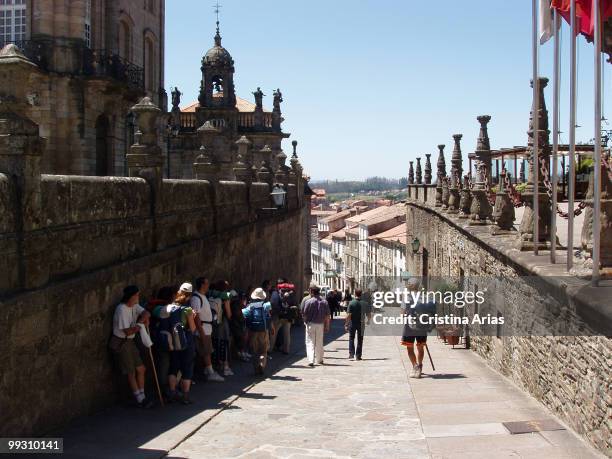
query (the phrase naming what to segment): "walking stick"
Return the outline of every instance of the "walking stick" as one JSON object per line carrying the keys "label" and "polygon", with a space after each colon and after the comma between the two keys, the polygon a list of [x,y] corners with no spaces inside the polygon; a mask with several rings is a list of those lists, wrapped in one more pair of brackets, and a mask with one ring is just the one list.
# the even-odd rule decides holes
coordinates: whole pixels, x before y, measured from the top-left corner
{"label": "walking stick", "polygon": [[[163,399],[156,369],[155,361],[154,361],[152,352],[151,347],[148,347],[148,351],[151,362],[158,395],[160,402],[161,407],[164,407],[164,403]],[[149,333],[149,330],[147,325],[147,333]]]}
{"label": "walking stick", "polygon": [[429,358],[433,371],[435,371],[435,367],[430,353],[429,349],[427,345],[427,343],[425,343],[425,348],[427,352]]}

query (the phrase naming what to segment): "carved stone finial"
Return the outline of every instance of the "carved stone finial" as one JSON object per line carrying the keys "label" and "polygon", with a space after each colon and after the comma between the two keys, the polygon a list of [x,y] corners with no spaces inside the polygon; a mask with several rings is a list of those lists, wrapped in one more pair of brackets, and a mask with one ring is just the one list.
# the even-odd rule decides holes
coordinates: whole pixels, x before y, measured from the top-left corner
{"label": "carved stone finial", "polygon": [[409,161],[409,166],[408,183],[410,184],[414,184],[414,169],[413,165],[414,161]]}
{"label": "carved stone finial", "polygon": [[292,157],[296,158],[298,157],[297,152],[297,147],[298,143],[295,139],[294,141],[292,141],[293,152]]}
{"label": "carved stone finial", "polygon": [[436,192],[435,207],[442,207],[443,180],[446,175],[446,165],[444,155],[444,151],[445,145],[441,144],[438,145],[439,153],[437,164]]}
{"label": "carved stone finial", "polygon": [[472,202],[472,196],[471,191],[469,185],[469,175],[464,175],[463,180],[463,185],[460,192],[459,213],[459,218],[468,218],[470,214],[470,210]]}
{"label": "carved stone finial", "polygon": [[490,115],[481,115],[476,118],[480,124],[480,130],[477,142],[477,146],[474,154],[476,171],[473,190],[472,191],[472,202],[470,212],[470,225],[484,225],[491,218],[492,210],[488,197],[491,180],[491,152],[487,126],[491,119]]}
{"label": "carved stone finial", "polygon": [[492,233],[497,234],[503,234],[503,232],[513,231],[515,215],[514,207],[505,188],[505,180],[507,173],[505,167],[500,174],[500,179],[499,188],[496,194],[495,203],[492,213],[492,219],[495,223],[491,230]]}
{"label": "carved stone finial", "polygon": [[454,146],[451,162],[451,171],[448,206],[448,213],[458,213],[459,211],[460,194],[462,170],[462,155],[460,143],[463,134],[453,134]]}
{"label": "carved stone finial", "polygon": [[431,184],[432,178],[432,169],[431,158],[431,154],[425,154],[426,158],[424,173],[425,184]]}
{"label": "carved stone finial", "polygon": [[417,157],[416,160],[417,160],[416,173],[416,183],[418,184],[422,184],[422,174],[421,161],[421,157]]}

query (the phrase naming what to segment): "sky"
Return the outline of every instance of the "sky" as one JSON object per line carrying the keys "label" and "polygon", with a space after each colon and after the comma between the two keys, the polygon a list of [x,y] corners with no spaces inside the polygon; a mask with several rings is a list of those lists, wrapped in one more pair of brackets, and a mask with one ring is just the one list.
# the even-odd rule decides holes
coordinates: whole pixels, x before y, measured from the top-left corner
{"label": "sky", "polygon": [[[235,83],[237,96],[253,101],[252,93],[259,85],[265,94],[264,107],[271,108],[273,89],[280,88],[283,94],[283,130],[292,134],[282,147],[290,155],[292,140],[297,140],[300,161],[312,179],[349,180],[377,176],[398,178],[407,175],[409,161],[430,152],[435,166],[438,144],[446,144],[447,163],[451,155],[454,133],[463,133],[462,149],[465,156],[475,148],[479,127],[476,116],[490,114],[489,133],[493,149],[526,144],[529,112],[531,104],[531,0],[441,0],[434,2],[407,0],[222,0],[220,17],[223,45],[233,56],[236,68]],[[166,90],[178,86],[183,93],[182,106],[197,100],[201,76],[200,59],[212,45],[216,22],[212,0],[166,0]],[[579,36],[577,142],[593,139],[593,46]],[[561,115],[561,142],[567,142],[569,87],[569,26],[562,24]],[[545,91],[548,110],[552,111],[552,39],[540,49],[540,75],[551,79]],[[604,64],[604,116],[612,119],[612,65]]]}

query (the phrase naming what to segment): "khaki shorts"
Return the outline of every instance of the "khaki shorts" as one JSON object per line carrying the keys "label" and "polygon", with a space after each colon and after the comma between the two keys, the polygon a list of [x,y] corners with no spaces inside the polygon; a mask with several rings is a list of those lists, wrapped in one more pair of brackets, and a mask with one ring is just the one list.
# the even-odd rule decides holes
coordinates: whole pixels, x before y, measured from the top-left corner
{"label": "khaki shorts", "polygon": [[139,367],[143,365],[140,355],[139,351],[133,339],[127,339],[123,344],[118,355],[119,361],[121,368],[123,374],[128,374],[132,373]]}
{"label": "khaki shorts", "polygon": [[211,335],[204,335],[204,337],[195,337],[196,343],[196,350],[198,355],[202,356],[207,355],[211,355],[213,350],[212,339]]}

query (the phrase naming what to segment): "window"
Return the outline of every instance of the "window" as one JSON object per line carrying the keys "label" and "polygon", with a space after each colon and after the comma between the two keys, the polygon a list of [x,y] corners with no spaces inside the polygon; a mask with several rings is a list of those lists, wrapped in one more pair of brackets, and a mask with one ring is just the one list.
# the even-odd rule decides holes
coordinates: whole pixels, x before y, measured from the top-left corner
{"label": "window", "polygon": [[0,45],[10,42],[18,42],[26,39],[26,0],[0,0]]}
{"label": "window", "polygon": [[156,78],[155,51],[154,41],[150,38],[148,36],[145,40],[145,54],[144,58],[145,68],[145,86],[148,91],[154,91],[155,89]]}
{"label": "window", "polygon": [[85,43],[88,48],[91,48],[91,0],[85,0],[85,10],[84,33],[84,37]]}
{"label": "window", "polygon": [[131,42],[132,40],[130,27],[128,23],[123,20],[120,24],[119,48],[120,52],[120,56],[129,61],[131,61]]}

